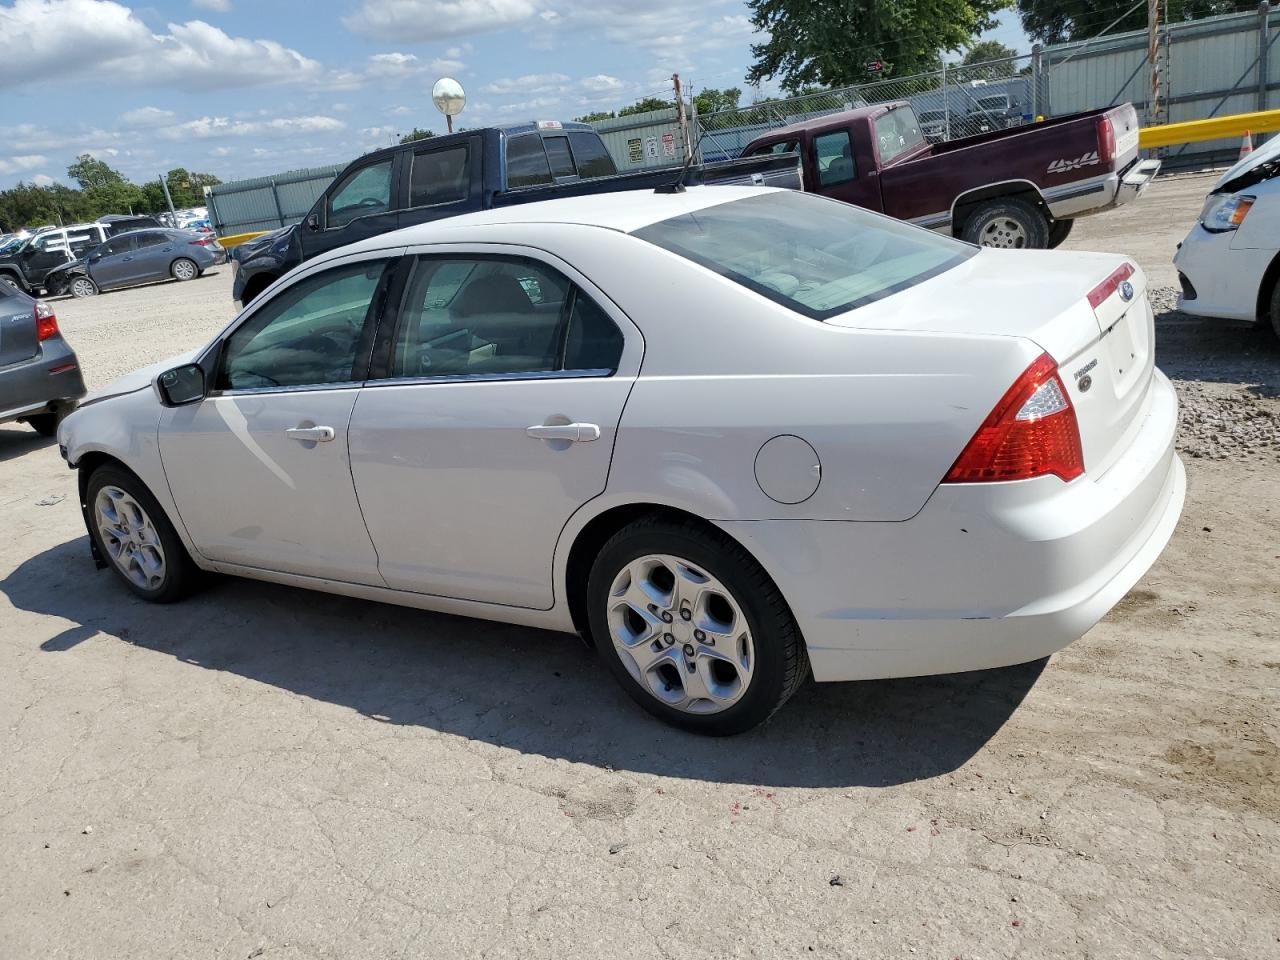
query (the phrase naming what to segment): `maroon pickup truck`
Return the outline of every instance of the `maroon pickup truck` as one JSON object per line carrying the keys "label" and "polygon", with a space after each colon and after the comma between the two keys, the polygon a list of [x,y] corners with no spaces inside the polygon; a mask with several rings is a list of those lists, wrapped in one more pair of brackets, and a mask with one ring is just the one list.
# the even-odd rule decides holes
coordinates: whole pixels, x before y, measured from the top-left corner
{"label": "maroon pickup truck", "polygon": [[1138,118],[1132,104],[1069,115],[1025,126],[996,130],[943,143],[926,142],[911,104],[905,101],[871,106],[816,118],[774,130],[750,142],[743,156],[799,151],[806,189],[986,246],[1025,248],[1054,248],[1066,238],[1074,220],[1140,197],[1160,169],[1160,161],[1138,159]]}

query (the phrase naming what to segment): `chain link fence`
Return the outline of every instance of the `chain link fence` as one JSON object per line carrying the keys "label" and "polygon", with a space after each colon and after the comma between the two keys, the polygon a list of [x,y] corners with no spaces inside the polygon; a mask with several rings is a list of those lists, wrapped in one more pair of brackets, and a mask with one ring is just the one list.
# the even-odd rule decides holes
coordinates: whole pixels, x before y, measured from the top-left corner
{"label": "chain link fence", "polygon": [[778,127],[858,107],[886,102],[909,101],[916,111],[924,135],[930,142],[940,142],[1031,122],[1048,112],[1048,83],[1039,52],[1031,54],[964,66],[947,66],[937,71],[898,78],[892,78],[785,99],[761,101],[753,105],[699,116],[691,128],[703,160],[711,161],[739,156],[748,143],[761,133]]}

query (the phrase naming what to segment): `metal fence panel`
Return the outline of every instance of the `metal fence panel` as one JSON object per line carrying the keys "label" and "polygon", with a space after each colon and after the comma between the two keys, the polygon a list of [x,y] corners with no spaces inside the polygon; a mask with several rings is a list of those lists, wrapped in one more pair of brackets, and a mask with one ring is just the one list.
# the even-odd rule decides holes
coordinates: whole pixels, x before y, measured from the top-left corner
{"label": "metal fence panel", "polygon": [[593,125],[601,137],[620,172],[667,166],[684,163],[683,139],[675,106],[670,108],[601,121]]}
{"label": "metal fence panel", "polygon": [[221,184],[209,189],[207,198],[211,221],[219,234],[226,235],[257,230],[271,230],[300,221],[345,164],[292,171],[272,177],[263,177]]}

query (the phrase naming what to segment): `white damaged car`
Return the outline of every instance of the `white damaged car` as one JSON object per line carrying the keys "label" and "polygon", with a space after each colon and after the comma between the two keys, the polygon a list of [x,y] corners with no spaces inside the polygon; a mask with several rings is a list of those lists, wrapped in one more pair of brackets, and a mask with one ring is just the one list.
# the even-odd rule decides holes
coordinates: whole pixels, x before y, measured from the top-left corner
{"label": "white damaged car", "polygon": [[1174,259],[1181,287],[1177,308],[1187,313],[1207,317],[1269,323],[1280,337],[1280,135],[1245,157],[1220,177],[1207,197],[1196,224],[1180,244]]}
{"label": "white damaged car", "polygon": [[175,601],[207,570],[434,610],[583,634],[634,699],[662,719],[700,733],[734,734],[767,719],[812,674],[819,682],[887,678],[1001,667],[1045,657],[1084,634],[1144,575],[1168,541],[1183,505],[1185,474],[1173,448],[1178,411],[1172,385],[1154,366],[1153,321],[1142,274],[1129,260],[1106,254],[984,250],[826,198],[764,188],[701,187],[675,193],[615,193],[501,208],[384,234],[311,260],[274,284],[210,343],[183,360],[132,377],[86,401],[58,432],[63,454],[77,471],[94,557],[144,600]]}

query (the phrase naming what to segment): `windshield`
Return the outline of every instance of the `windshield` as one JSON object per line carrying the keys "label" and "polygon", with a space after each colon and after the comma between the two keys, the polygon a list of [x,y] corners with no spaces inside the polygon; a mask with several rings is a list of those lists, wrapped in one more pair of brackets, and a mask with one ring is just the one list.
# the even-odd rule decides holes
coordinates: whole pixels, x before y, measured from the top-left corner
{"label": "windshield", "polygon": [[661,221],[636,231],[634,235],[697,263],[807,317],[823,320],[915,285],[961,263],[977,252],[973,246],[836,201],[791,190],[760,194]]}

